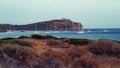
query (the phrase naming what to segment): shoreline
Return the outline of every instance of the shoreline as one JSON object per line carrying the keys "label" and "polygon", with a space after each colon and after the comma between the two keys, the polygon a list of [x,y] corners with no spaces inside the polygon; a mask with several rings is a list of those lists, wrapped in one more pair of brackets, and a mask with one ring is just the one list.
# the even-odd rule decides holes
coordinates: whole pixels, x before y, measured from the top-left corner
{"label": "shoreline", "polygon": [[[61,38],[74,39],[84,39],[93,40],[97,40],[95,41],[100,40],[102,39],[102,38],[100,39],[95,39],[83,38],[75,38],[63,37],[57,37],[50,35],[46,35],[48,34],[44,35],[37,34],[33,34],[28,36],[21,35],[23,36],[14,37],[10,37],[0,38],[0,40],[3,39],[8,39],[6,38],[10,39],[9,38],[13,39],[26,38],[32,38],[32,35],[37,35],[38,36],[45,37],[50,36],[52,38],[61,39]],[[103,41],[104,40],[109,40],[116,41],[120,41],[120,40],[109,39],[103,38]]]}
{"label": "shoreline", "polygon": [[[66,37],[71,38],[85,38],[95,40],[103,39],[118,40],[120,41],[120,36],[119,38],[120,32],[120,31],[115,29],[111,30],[103,29],[105,30],[101,29],[102,30],[96,29],[97,30],[90,29],[92,30],[84,30],[84,33],[82,34],[78,34],[78,33],[77,29],[76,31],[61,31],[53,32],[55,31],[52,32],[51,30],[51,33],[45,33],[50,31],[38,31],[40,35],[50,35],[54,36],[58,38]],[[32,36],[30,35],[34,34],[35,31],[27,31],[23,32],[19,31],[13,31],[15,32],[8,34],[10,33],[2,32],[4,33],[0,33],[0,38],[11,37],[12,37],[16,38],[24,35],[25,36]]]}

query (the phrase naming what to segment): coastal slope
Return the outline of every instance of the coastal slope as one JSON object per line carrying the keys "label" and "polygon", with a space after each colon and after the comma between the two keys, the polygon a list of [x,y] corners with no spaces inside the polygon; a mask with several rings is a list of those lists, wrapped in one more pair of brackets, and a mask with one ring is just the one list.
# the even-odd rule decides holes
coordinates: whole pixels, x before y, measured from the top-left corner
{"label": "coastal slope", "polygon": [[0,42],[0,68],[119,68],[120,66],[120,43],[119,41],[103,40],[96,40],[82,39],[64,38],[57,38],[50,36],[43,36],[37,35],[33,35],[30,37],[25,37],[23,36],[16,39],[12,38],[1,39]]}

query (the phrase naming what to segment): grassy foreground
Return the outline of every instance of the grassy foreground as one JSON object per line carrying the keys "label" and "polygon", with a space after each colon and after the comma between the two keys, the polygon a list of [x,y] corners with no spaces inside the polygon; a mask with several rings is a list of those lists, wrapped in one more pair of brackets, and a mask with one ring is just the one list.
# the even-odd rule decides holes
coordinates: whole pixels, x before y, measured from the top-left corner
{"label": "grassy foreground", "polygon": [[119,41],[105,40],[104,39],[98,40],[81,39],[65,38],[56,38],[52,36],[45,36],[37,35],[33,35],[30,37],[22,36],[18,38],[5,38],[0,40],[0,68],[120,68],[120,43]]}

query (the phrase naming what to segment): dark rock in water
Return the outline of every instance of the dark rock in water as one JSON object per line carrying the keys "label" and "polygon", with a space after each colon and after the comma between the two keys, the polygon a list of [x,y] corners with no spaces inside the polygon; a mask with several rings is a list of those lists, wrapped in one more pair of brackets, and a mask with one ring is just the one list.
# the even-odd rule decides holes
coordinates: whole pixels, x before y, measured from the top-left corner
{"label": "dark rock in water", "polygon": [[[39,22],[31,24],[21,25],[11,25],[11,30],[36,30],[36,24],[37,26],[37,30],[78,30],[79,28],[79,24],[81,29],[82,29],[82,24],[80,23],[70,21],[72,20],[66,19],[54,19],[56,20],[51,20],[47,21]],[[0,31],[2,32],[6,32],[4,31],[10,30],[10,24],[0,24]]]}

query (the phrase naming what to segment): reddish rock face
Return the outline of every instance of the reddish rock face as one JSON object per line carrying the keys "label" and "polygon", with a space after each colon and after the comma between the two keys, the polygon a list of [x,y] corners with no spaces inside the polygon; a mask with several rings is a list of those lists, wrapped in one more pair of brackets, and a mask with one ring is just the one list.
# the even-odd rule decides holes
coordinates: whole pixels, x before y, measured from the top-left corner
{"label": "reddish rock face", "polygon": [[[47,21],[39,22],[31,24],[23,25],[12,25],[11,28],[13,30],[36,30],[36,23],[37,25],[37,30],[78,30],[79,28],[82,29],[82,24],[77,22],[72,22],[71,20],[67,19],[54,19],[56,20],[51,20]],[[9,25],[7,24],[2,25],[4,24],[0,24],[0,31],[5,31],[9,30]]]}
{"label": "reddish rock face", "polygon": [[[59,20],[54,20],[42,22],[37,23],[39,24],[39,26],[41,26],[40,25],[45,24],[47,27],[44,29],[48,28],[46,29],[53,30],[78,30],[79,26],[80,23],[80,27],[82,27],[81,23],[73,22],[71,20],[67,19],[61,19]],[[37,27],[39,28],[41,27],[39,27]]]}

